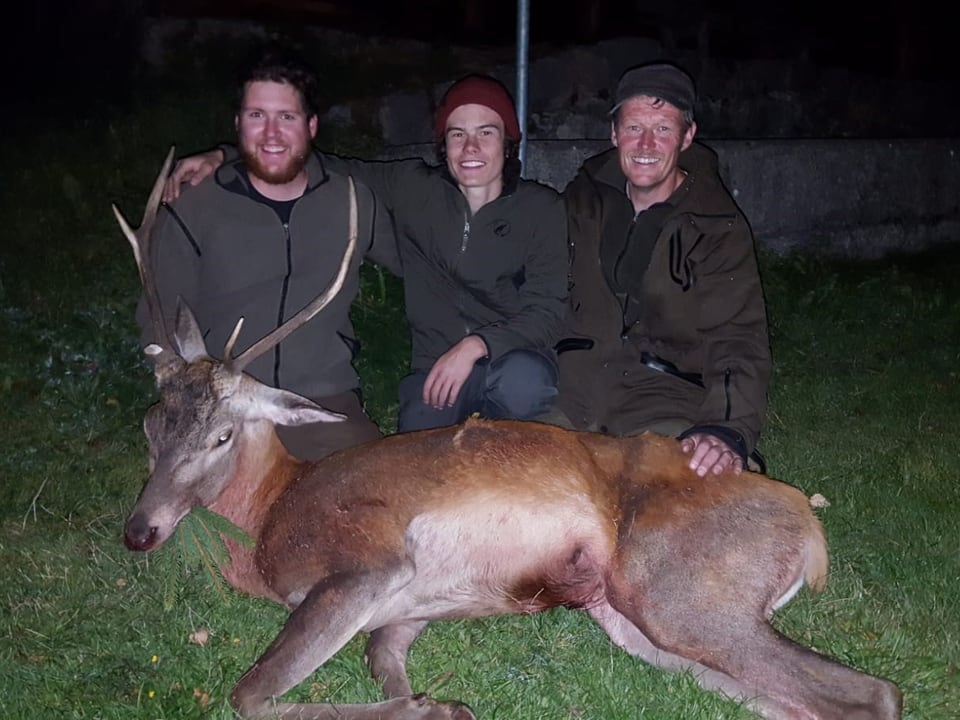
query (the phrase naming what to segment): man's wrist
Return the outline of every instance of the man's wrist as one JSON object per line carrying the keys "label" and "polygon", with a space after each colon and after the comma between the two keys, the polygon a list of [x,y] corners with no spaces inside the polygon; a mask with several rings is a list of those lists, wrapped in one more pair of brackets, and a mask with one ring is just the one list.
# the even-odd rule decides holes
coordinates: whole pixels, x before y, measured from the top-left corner
{"label": "man's wrist", "polygon": [[473,361],[476,361],[489,356],[489,349],[481,336],[473,334],[465,337],[464,340],[470,343],[471,347],[475,349]]}

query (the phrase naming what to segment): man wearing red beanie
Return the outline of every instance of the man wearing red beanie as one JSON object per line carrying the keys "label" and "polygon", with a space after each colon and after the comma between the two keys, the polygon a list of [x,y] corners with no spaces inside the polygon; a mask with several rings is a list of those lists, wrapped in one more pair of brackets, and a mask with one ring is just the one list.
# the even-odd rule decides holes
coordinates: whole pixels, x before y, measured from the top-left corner
{"label": "man wearing red beanie", "polygon": [[[565,216],[559,196],[548,187],[520,179],[517,150],[521,134],[512,99],[506,89],[492,77],[471,75],[451,85],[436,112],[435,137],[446,168],[432,169],[419,162],[380,165],[393,176],[371,181],[374,189],[395,214],[404,277],[407,314],[412,330],[412,373],[401,381],[398,430],[407,431],[457,423],[475,412],[485,417],[536,418],[549,409],[557,392],[558,374],[553,346],[561,333],[565,309],[567,264]],[[408,229],[400,219],[416,207],[421,227]]]}
{"label": "man wearing red beanie", "polygon": [[506,136],[517,143],[521,134],[513,102],[506,89],[495,79],[480,75],[470,75],[455,83],[448,89],[436,114],[435,129],[435,138],[438,142],[443,140],[446,132],[448,118],[452,112],[461,106],[471,104],[482,105],[496,112],[503,123]]}
{"label": "man wearing red beanie", "polygon": [[[400,382],[398,430],[408,431],[454,424],[475,413],[491,418],[537,419],[549,410],[557,393],[558,373],[554,345],[562,334],[567,294],[567,247],[566,216],[560,195],[546,186],[521,178],[517,150],[521,133],[512,99],[502,84],[490,76],[470,75],[451,85],[436,111],[435,136],[443,165],[433,167],[420,160],[373,162],[322,155],[324,166],[335,172],[352,174],[371,187],[393,216],[404,281],[406,311],[412,334],[411,373]],[[165,200],[177,196],[184,181],[194,186],[213,171],[233,148],[222,148],[181,160],[168,182]]]}

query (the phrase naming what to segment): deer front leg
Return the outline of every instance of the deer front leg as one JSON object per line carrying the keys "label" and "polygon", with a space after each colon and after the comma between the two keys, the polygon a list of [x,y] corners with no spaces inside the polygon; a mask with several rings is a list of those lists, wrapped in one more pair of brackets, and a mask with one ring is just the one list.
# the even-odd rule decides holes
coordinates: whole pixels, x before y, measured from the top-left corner
{"label": "deer front leg", "polygon": [[291,614],[277,638],[240,680],[232,693],[231,702],[241,718],[295,718],[299,720],[378,720],[382,718],[397,720],[473,720],[473,713],[461,703],[439,703],[422,696],[396,698],[380,703],[364,704],[292,703],[279,702],[278,698],[304,680],[338,651],[373,618],[383,603],[410,582],[415,572],[409,561],[399,561],[390,569],[335,574],[318,583]]}

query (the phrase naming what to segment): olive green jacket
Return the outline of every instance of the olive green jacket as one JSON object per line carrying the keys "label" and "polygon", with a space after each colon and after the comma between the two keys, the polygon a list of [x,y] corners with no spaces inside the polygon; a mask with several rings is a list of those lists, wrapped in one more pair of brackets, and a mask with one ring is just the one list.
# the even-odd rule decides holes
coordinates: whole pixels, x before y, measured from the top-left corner
{"label": "olive green jacket", "polygon": [[[591,339],[592,349],[567,351],[560,355],[561,378],[558,404],[576,427],[630,435],[646,429],[677,426],[680,436],[703,430],[718,436],[746,456],[755,448],[764,422],[771,365],[766,314],[751,228],[720,180],[715,154],[696,143],[681,155],[680,166],[688,177],[668,201],[671,206],[662,222],[641,277],[628,278],[633,302],[626,322],[623,298],[612,290],[599,260],[602,235],[623,232],[628,244],[636,242],[633,208],[625,192],[626,183],[615,148],[588,160],[565,192],[571,251],[569,335]],[[683,377],[650,368],[650,359],[671,364]]]}

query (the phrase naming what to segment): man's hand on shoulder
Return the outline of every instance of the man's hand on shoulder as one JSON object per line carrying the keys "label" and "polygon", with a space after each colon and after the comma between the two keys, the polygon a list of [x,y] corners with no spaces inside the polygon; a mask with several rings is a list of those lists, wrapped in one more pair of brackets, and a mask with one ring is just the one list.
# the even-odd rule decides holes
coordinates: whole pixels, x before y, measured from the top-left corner
{"label": "man's hand on shoulder", "polygon": [[172,172],[165,182],[162,198],[164,202],[171,202],[179,197],[183,185],[196,186],[215,171],[223,163],[223,152],[217,148],[209,151],[193,155],[180,159],[176,164]]}
{"label": "man's hand on shoulder", "polygon": [[469,376],[477,360],[489,354],[485,343],[479,336],[469,335],[459,342],[436,360],[423,385],[422,398],[424,403],[437,409],[454,405],[464,384]]}
{"label": "man's hand on shoulder", "polygon": [[698,476],[704,477],[710,474],[714,476],[719,475],[731,467],[736,475],[743,471],[743,462],[739,454],[730,447],[727,443],[712,435],[704,433],[695,433],[684,438],[680,441],[683,452],[690,455],[689,467],[696,472]]}

